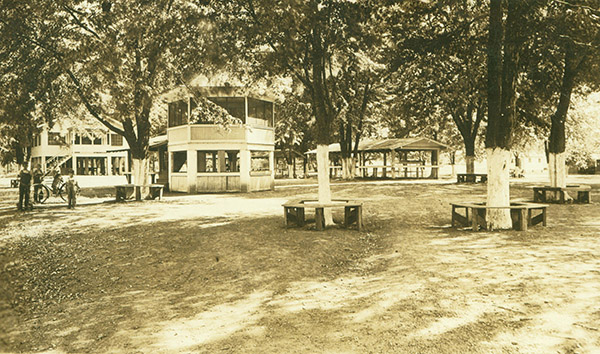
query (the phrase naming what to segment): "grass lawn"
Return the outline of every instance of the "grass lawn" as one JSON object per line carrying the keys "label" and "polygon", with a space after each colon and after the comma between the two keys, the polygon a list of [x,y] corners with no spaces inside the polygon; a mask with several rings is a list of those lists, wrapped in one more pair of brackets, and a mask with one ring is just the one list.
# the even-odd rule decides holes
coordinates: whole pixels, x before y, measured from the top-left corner
{"label": "grass lawn", "polygon": [[[284,229],[282,202],[295,197],[315,198],[316,186],[295,186],[290,184],[274,191],[248,194],[170,195],[162,200],[138,203],[82,205],[73,210],[55,206],[21,214],[7,208],[0,212],[0,352],[93,353],[176,353],[180,352],[233,353],[600,353],[600,204],[549,206],[547,227],[535,226],[524,232],[474,232],[450,229],[450,202],[483,200],[486,185],[383,183],[334,184],[333,196],[364,200],[365,232],[333,227],[318,233],[311,224],[301,229]],[[533,184],[515,183],[511,189],[513,199],[531,200]],[[3,205],[14,205],[16,190],[0,189]],[[600,178],[587,180],[594,186],[592,200],[600,200]],[[342,220],[341,210],[333,218]]]}

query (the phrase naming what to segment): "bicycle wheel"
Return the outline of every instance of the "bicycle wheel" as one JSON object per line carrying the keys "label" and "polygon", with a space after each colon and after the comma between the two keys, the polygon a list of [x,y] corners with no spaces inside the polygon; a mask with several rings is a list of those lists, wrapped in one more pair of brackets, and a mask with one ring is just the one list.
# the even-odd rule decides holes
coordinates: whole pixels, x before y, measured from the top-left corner
{"label": "bicycle wheel", "polygon": [[58,194],[63,201],[66,201],[67,194],[65,185],[67,185],[64,183],[60,185],[58,189]]}
{"label": "bicycle wheel", "polygon": [[34,202],[42,204],[47,200],[50,194],[50,191],[48,187],[42,184],[40,184],[36,186],[37,188],[34,187]]}

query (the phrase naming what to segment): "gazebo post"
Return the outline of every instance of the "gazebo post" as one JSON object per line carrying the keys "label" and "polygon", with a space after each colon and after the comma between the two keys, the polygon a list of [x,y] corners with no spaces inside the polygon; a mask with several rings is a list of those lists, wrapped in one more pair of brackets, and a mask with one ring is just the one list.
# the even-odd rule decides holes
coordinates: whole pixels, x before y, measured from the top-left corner
{"label": "gazebo post", "polygon": [[383,168],[382,177],[385,178],[387,177],[387,153],[385,150],[383,153],[383,163],[384,167]]}

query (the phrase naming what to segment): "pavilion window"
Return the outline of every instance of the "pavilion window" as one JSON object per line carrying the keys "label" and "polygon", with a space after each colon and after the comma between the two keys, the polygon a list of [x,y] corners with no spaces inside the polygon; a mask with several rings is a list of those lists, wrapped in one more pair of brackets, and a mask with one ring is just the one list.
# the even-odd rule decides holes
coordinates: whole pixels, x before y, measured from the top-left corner
{"label": "pavilion window", "polygon": [[188,100],[179,100],[181,101],[172,102],[168,104],[168,127],[174,127],[188,124]]}
{"label": "pavilion window", "polygon": [[219,172],[219,151],[197,151],[198,165],[198,172]]}
{"label": "pavilion window", "polygon": [[256,125],[272,127],[273,125],[273,103],[266,101],[252,98],[248,98],[248,123]]}
{"label": "pavilion window", "polygon": [[239,151],[226,151],[225,154],[225,164],[226,172],[240,172],[239,167]]}
{"label": "pavilion window", "polygon": [[268,151],[251,151],[251,172],[267,171],[271,170],[270,169],[270,155]]}
{"label": "pavilion window", "polygon": [[173,168],[172,172],[187,172],[187,151],[176,151],[178,152],[173,152],[172,159],[172,168]]}
{"label": "pavilion window", "polygon": [[243,97],[208,97],[207,99],[225,109],[230,115],[243,121],[245,120],[245,101]]}

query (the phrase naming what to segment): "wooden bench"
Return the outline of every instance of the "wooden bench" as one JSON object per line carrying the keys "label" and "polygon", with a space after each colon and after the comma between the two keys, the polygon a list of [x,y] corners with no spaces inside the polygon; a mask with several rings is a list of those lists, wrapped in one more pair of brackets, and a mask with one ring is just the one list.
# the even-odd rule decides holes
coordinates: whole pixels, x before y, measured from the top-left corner
{"label": "wooden bench", "polygon": [[315,208],[315,219],[316,229],[320,231],[325,229],[324,208],[344,207],[344,227],[348,227],[355,223],[358,231],[359,231],[363,228],[362,211],[362,202],[347,200],[332,200],[331,203],[320,203],[315,200],[299,200],[295,201],[290,201],[283,204],[286,227],[289,227],[295,225],[300,227],[305,225],[305,208]]}
{"label": "wooden bench", "polygon": [[[534,202],[540,202],[545,203],[552,202],[564,204],[566,202],[565,193],[570,192],[576,193],[576,196],[573,201],[579,203],[591,203],[591,186],[587,185],[567,185],[565,188],[545,186],[541,187],[533,187],[534,198]],[[549,197],[548,193],[553,193],[550,195],[554,195],[558,194],[558,198],[553,197]]]}
{"label": "wooden bench", "polygon": [[[508,207],[488,207],[483,203],[451,203],[452,207],[452,227],[460,226],[465,227],[472,226],[473,231],[479,231],[480,227],[485,230],[487,226],[486,218],[487,210],[492,209],[510,209],[511,217],[513,225],[513,229],[521,231],[526,231],[529,226],[533,226],[541,223],[546,227],[547,221],[546,210],[548,206],[543,204],[523,203],[514,202]],[[458,213],[463,209],[465,214]],[[534,215],[534,211],[538,211],[537,215]]]}
{"label": "wooden bench", "polygon": [[149,186],[150,192],[150,198],[153,200],[157,198],[160,200],[162,200],[164,185],[160,184],[153,184]]}
{"label": "wooden bench", "polygon": [[10,187],[13,188],[18,188],[19,186],[19,180],[17,179],[11,179],[10,182]]}
{"label": "wooden bench", "polygon": [[[122,202],[133,197],[135,192],[135,185],[131,184],[125,185],[119,185],[115,186],[116,190],[116,201]],[[148,186],[149,192],[148,198],[153,200],[157,198],[161,200],[163,195],[164,185],[158,184],[153,184]]]}
{"label": "wooden bench", "polygon": [[132,184],[128,184],[126,185],[119,185],[115,186],[116,191],[115,196],[116,194],[116,201],[119,202],[124,201],[132,197],[135,191],[135,186]]}
{"label": "wooden bench", "polygon": [[457,183],[483,183],[487,182],[487,174],[465,173],[458,173],[457,176]]}

